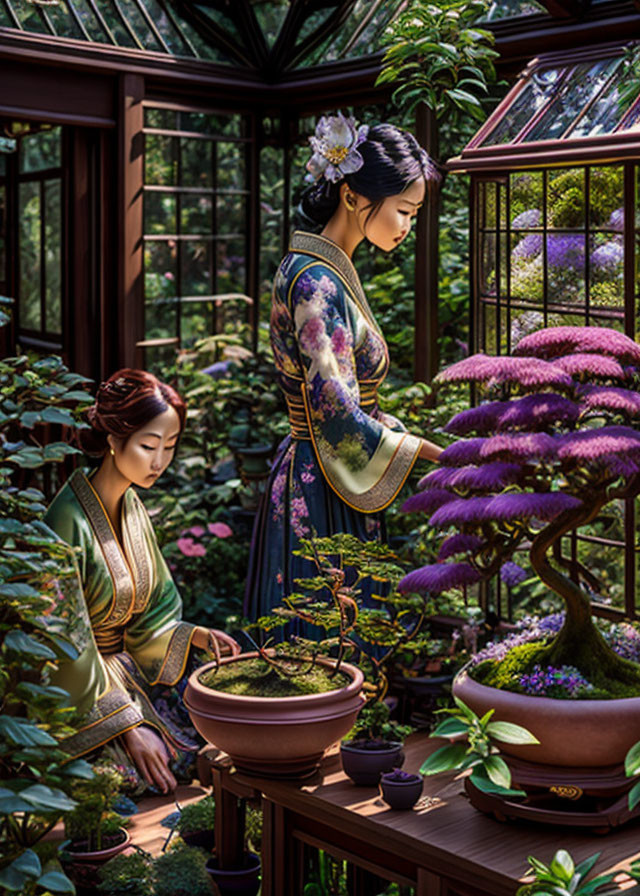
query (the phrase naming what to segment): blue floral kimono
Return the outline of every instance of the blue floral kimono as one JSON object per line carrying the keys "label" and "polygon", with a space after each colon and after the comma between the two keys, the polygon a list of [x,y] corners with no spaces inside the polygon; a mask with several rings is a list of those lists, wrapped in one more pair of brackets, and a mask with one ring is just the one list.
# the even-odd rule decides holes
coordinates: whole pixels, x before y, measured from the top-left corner
{"label": "blue floral kimono", "polygon": [[422,440],[406,432],[398,420],[379,411],[376,391],[388,373],[388,348],[371,312],[351,260],[335,243],[321,236],[297,231],[275,277],[271,318],[271,340],[280,383],[287,402],[292,432],[279,447],[265,495],[255,524],[245,603],[245,614],[252,620],[276,607],[294,588],[294,580],[314,573],[311,562],[292,555],[301,538],[346,532],[364,541],[384,538],[382,512],[398,495],[417,458]]}

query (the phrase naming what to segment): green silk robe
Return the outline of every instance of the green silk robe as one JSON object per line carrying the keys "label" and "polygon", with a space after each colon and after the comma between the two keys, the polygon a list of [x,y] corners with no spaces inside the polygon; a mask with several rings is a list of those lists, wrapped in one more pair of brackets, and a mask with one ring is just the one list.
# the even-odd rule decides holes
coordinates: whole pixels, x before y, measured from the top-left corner
{"label": "green silk robe", "polygon": [[79,756],[100,747],[115,737],[143,723],[152,725],[178,748],[186,746],[166,726],[149,698],[149,690],[156,685],[175,685],[185,673],[195,626],[181,621],[182,602],[157,543],[151,522],[141,501],[131,487],[123,497],[121,524],[123,542],[121,546],[102,503],[85,472],[77,469],[54,499],[45,516],[45,521],[60,538],[74,549],[78,573],[76,587],[82,596],[68,593],[74,585],[66,586],[65,601],[75,609],[66,615],[68,627],[67,633],[79,653],[78,658],[60,665],[54,682],[69,692],[72,703],[82,714],[84,722],[77,734],[65,741],[64,746],[72,755]]}

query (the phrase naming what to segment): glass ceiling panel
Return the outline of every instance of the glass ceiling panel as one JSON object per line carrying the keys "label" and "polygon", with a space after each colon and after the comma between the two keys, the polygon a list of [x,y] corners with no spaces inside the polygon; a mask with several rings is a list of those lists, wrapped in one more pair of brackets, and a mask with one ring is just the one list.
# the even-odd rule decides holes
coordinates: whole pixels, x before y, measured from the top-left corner
{"label": "glass ceiling panel", "polygon": [[336,61],[348,57],[353,57],[376,53],[380,48],[380,39],[386,27],[408,4],[409,0],[357,0],[349,16],[340,28],[298,64],[302,67]]}
{"label": "glass ceiling panel", "polygon": [[542,3],[536,2],[536,0],[493,0],[489,7],[487,14],[481,21],[488,22],[504,19],[540,14],[548,15],[548,12]]}
{"label": "glass ceiling panel", "polygon": [[255,14],[268,46],[273,47],[290,7],[290,0],[252,0],[253,10]]}
{"label": "glass ceiling panel", "polygon": [[530,73],[524,87],[512,89],[511,99],[492,128],[477,145],[474,139],[468,148],[530,143],[546,140],[567,140],[590,137],[631,129],[634,125],[635,113],[627,114],[638,94],[624,92],[626,78],[624,61],[621,55],[577,64],[535,69]]}
{"label": "glass ceiling panel", "polygon": [[189,22],[177,13],[171,0],[58,0],[42,6],[20,0],[0,0],[0,27],[7,27],[59,37],[76,39],[179,56],[203,59],[216,62],[230,62],[219,50],[208,43]]}

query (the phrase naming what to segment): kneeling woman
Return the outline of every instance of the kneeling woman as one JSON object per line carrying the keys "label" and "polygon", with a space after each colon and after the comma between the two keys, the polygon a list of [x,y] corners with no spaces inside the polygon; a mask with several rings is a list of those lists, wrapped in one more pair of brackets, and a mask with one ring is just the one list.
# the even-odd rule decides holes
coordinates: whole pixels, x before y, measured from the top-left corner
{"label": "kneeling woman", "polygon": [[65,587],[68,609],[73,605],[76,611],[66,614],[70,635],[79,657],[61,666],[55,682],[66,689],[83,717],[82,727],[63,744],[72,755],[81,756],[109,744],[117,754],[124,748],[145,782],[165,792],[176,785],[168,754],[176,758],[199,747],[181,700],[182,686],[189,670],[192,647],[223,653],[239,653],[238,645],[226,634],[181,621],[182,601],[159,549],[149,517],[132,486],[148,489],[171,463],[186,418],[185,404],[175,390],[147,372],[124,368],[100,386],[94,405],[88,410],[89,429],[80,431],[81,448],[103,459],[92,476],[78,469],[55,497],[44,520],[75,551],[80,581]]}

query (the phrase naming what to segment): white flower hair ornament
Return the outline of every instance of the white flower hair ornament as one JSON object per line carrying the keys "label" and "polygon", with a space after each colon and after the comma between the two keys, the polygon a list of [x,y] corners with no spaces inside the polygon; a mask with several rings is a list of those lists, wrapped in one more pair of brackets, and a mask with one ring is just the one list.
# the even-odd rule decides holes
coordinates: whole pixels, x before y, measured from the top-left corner
{"label": "white flower hair ornament", "polygon": [[306,167],[309,172],[305,179],[310,182],[316,182],[322,175],[330,182],[335,183],[343,179],[345,175],[354,173],[362,167],[364,161],[357,147],[366,140],[369,130],[368,124],[359,126],[353,117],[347,118],[341,112],[336,116],[322,116],[316,127],[315,136],[308,138],[314,152]]}

